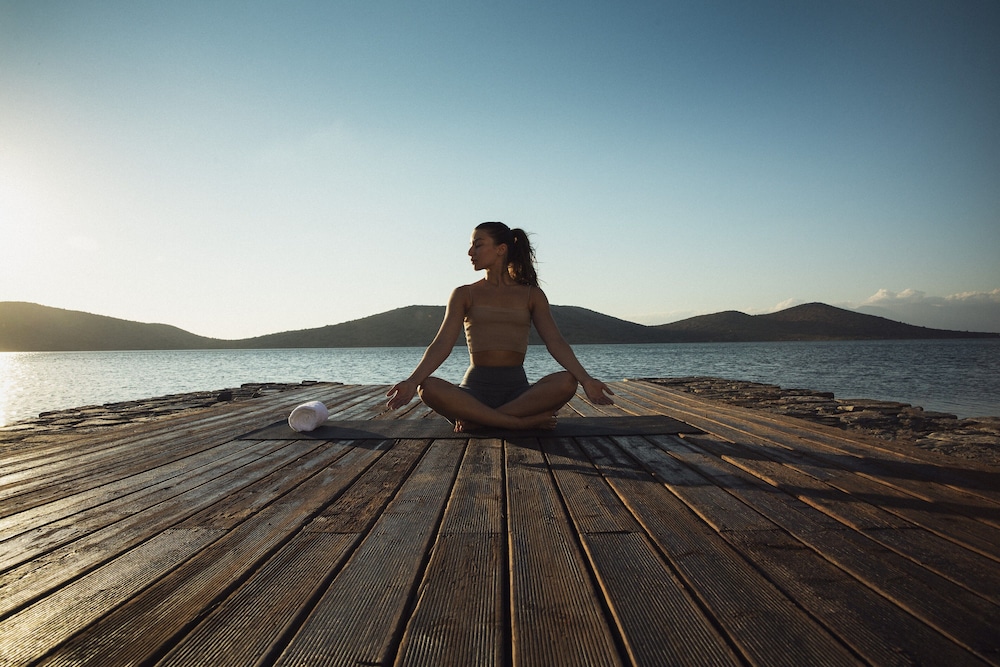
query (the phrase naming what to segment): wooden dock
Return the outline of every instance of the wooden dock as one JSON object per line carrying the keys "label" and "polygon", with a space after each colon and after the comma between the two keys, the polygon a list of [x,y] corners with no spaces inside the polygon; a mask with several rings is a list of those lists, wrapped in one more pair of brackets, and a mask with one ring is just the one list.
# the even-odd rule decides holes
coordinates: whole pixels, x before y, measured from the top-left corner
{"label": "wooden dock", "polygon": [[[728,406],[642,381],[612,382],[617,405],[598,409],[578,398],[563,411],[566,418],[669,416],[689,426],[663,433],[621,433],[438,437],[419,437],[439,420],[415,400],[407,412],[382,414],[385,386],[320,385],[89,435],[27,439],[0,450],[0,665],[539,665],[1000,665],[1000,470],[795,420]],[[282,420],[294,406],[309,399],[326,402],[335,420],[422,420],[404,437],[261,439],[259,429]]]}

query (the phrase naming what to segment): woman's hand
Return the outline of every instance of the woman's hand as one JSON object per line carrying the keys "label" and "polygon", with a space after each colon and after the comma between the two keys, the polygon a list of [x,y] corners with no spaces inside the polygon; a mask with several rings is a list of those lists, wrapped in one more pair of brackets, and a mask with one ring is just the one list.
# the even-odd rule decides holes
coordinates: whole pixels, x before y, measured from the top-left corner
{"label": "woman's hand", "polygon": [[608,395],[614,395],[610,388],[601,381],[590,377],[581,384],[587,397],[590,402],[595,405],[609,405],[614,403]]}
{"label": "woman's hand", "polygon": [[392,386],[385,395],[391,399],[387,403],[387,407],[392,410],[397,409],[406,405],[411,401],[416,393],[418,384],[410,380],[404,380]]}

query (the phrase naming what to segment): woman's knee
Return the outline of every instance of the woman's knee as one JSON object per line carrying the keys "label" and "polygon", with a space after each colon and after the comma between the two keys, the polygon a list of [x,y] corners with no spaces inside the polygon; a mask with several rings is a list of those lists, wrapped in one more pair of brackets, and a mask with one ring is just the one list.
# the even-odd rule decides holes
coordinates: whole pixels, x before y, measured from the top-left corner
{"label": "woman's knee", "polygon": [[425,398],[432,398],[438,394],[444,381],[431,375],[423,381],[418,387],[417,392],[422,401],[427,399]]}
{"label": "woman's knee", "polygon": [[456,386],[445,380],[432,376],[425,379],[418,388],[418,395],[425,404],[433,408],[439,407],[443,402],[450,391],[456,389]]}
{"label": "woman's knee", "polygon": [[575,394],[579,386],[579,384],[575,377],[569,372],[563,372],[565,385],[568,392],[571,397]]}
{"label": "woman's knee", "polygon": [[548,379],[559,390],[562,395],[566,396],[567,401],[576,393],[578,387],[578,383],[574,376],[567,371],[562,371],[550,375]]}

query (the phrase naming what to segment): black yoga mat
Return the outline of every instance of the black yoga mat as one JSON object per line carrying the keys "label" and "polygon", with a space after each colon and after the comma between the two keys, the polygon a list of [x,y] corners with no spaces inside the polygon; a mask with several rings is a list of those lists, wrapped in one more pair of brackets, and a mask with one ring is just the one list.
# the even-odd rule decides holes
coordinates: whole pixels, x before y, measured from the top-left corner
{"label": "black yoga mat", "polygon": [[394,439],[463,439],[471,437],[507,438],[522,437],[567,437],[701,433],[700,430],[682,422],[665,416],[635,416],[622,417],[559,418],[555,430],[512,430],[486,429],[472,433],[454,433],[452,424],[443,418],[409,419],[330,421],[310,432],[297,432],[292,430],[284,420],[243,436],[242,440],[341,440]]}

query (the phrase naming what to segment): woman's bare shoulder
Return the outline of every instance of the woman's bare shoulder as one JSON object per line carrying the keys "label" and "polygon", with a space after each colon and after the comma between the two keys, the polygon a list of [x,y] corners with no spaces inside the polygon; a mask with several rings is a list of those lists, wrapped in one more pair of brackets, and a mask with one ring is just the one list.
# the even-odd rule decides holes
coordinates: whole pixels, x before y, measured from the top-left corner
{"label": "woman's bare shoulder", "polygon": [[472,299],[472,289],[475,284],[469,284],[456,287],[452,292],[449,299],[449,304],[453,306],[458,304],[464,308],[466,308],[470,306]]}
{"label": "woman's bare shoulder", "polygon": [[545,293],[540,287],[535,286],[529,287],[530,291],[529,304],[532,308],[536,305],[548,305],[549,302]]}

